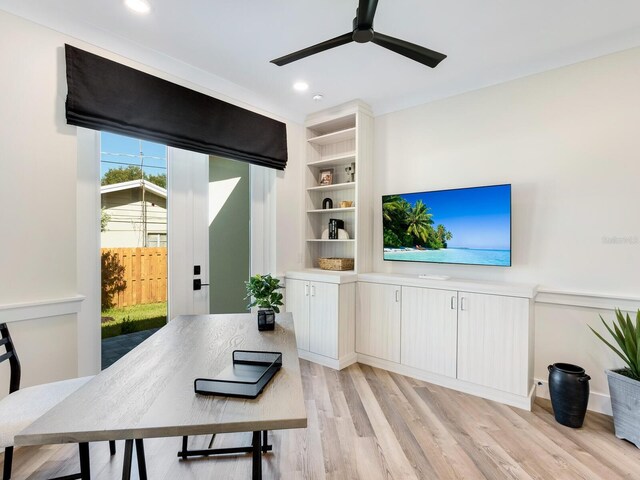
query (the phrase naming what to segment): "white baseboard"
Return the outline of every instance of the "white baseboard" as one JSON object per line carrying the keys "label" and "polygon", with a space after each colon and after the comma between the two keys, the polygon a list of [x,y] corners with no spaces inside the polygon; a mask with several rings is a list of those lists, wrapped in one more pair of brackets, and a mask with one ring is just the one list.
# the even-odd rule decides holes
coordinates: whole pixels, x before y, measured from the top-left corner
{"label": "white baseboard", "polygon": [[340,370],[356,362],[357,360],[357,354],[352,353],[339,359],[335,359],[304,350],[298,349],[298,354],[299,358],[313,362],[336,370]]}
{"label": "white baseboard", "polygon": [[[590,393],[587,410],[605,414],[611,416],[612,414],[610,396],[599,392],[592,392]],[[536,396],[547,399],[550,399],[548,384],[548,380],[535,379],[536,392]]]}
{"label": "white baseboard", "polygon": [[535,395],[535,386],[532,387],[527,396],[522,396],[500,391],[486,387],[465,382],[457,379],[435,374],[389,361],[361,354],[357,354],[357,361],[361,363],[393,372],[398,374],[407,376],[430,383],[484,398],[526,410],[530,411],[532,406]]}

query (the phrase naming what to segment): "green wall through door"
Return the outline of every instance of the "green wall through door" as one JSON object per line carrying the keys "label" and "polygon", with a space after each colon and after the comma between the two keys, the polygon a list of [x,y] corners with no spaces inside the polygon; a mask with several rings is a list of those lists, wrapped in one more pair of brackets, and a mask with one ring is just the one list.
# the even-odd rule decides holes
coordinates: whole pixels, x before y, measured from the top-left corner
{"label": "green wall through door", "polygon": [[250,277],[250,198],[249,164],[242,162],[211,156],[209,163],[209,181],[210,215],[216,214],[209,227],[210,306],[210,313],[233,313],[246,312],[248,300],[243,300],[246,294],[244,282]]}

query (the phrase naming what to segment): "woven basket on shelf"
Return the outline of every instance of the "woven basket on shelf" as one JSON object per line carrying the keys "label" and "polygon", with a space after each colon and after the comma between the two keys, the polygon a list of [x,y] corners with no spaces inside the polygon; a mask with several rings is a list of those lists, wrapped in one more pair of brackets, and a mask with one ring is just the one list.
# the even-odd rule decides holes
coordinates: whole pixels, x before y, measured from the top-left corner
{"label": "woven basket on shelf", "polygon": [[322,269],[327,270],[341,271],[346,270],[354,270],[354,258],[318,258],[319,267]]}

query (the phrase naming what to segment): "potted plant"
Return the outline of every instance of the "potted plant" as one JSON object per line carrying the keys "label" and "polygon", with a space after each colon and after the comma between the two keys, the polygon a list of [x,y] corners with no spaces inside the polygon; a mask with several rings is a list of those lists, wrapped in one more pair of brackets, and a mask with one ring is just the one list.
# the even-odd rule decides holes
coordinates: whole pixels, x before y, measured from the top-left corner
{"label": "potted plant", "polygon": [[283,295],[276,290],[283,288],[278,279],[272,277],[270,274],[264,275],[257,274],[249,278],[249,282],[245,282],[247,293],[246,299],[253,297],[253,301],[249,302],[248,308],[259,306],[258,317],[258,330],[273,330],[275,326],[275,314],[280,312],[279,306],[283,305]]}
{"label": "potted plant", "polygon": [[615,370],[606,370],[609,385],[616,436],[631,442],[640,448],[640,309],[638,310],[634,324],[628,313],[624,315],[620,310],[616,309],[617,325],[615,321],[612,328],[600,317],[603,323],[617,344],[618,348],[604,338],[600,334],[590,327],[594,334],[615,352],[626,363],[627,367]]}

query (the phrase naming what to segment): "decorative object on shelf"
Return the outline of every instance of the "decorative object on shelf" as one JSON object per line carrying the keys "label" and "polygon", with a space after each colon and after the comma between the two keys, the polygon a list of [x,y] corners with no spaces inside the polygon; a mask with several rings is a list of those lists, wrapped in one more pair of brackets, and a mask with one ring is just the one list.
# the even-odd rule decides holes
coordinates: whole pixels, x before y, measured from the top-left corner
{"label": "decorative object on shelf", "polygon": [[354,268],[354,258],[319,258],[318,261],[319,267],[324,270],[340,271],[353,270]]}
{"label": "decorative object on shelf", "polygon": [[342,201],[340,202],[339,203],[339,207],[342,208],[348,208],[353,206],[353,201]]}
{"label": "decorative object on shelf", "polygon": [[636,315],[635,326],[628,313],[625,315],[617,308],[615,312],[618,325],[614,321],[612,329],[600,316],[603,323],[620,348],[619,350],[592,328],[593,333],[618,355],[627,364],[626,368],[604,371],[607,375],[610,392],[614,423],[616,437],[627,440],[640,448],[640,316],[640,308]]}
{"label": "decorative object on shelf", "polygon": [[549,375],[549,379],[548,383],[553,410],[556,421],[561,424],[573,428],[580,428],[583,424],[589,398],[589,381],[591,377],[585,373],[583,368],[575,365],[564,363],[556,363],[548,366]]}
{"label": "decorative object on shelf", "polygon": [[347,182],[354,182],[355,180],[355,164],[353,161],[349,166],[345,167],[345,170],[347,174]]}
{"label": "decorative object on shelf", "polygon": [[344,229],[344,222],[343,220],[331,218],[329,221],[329,239],[337,239],[339,238],[338,234],[338,230],[340,229]]}
{"label": "decorative object on shelf", "polygon": [[331,198],[327,197],[328,198],[324,198],[322,202],[322,209],[332,209],[333,207],[333,202]]}
{"label": "decorative object on shelf", "polygon": [[324,169],[319,171],[319,185],[321,186],[325,186],[332,185],[333,183],[333,169]]}
{"label": "decorative object on shelf", "polygon": [[246,299],[253,297],[254,300],[246,307],[251,308],[257,305],[260,309],[258,312],[258,328],[260,331],[269,330],[274,330],[275,324],[275,313],[280,313],[279,306],[283,305],[283,295],[276,290],[283,288],[278,279],[273,277],[269,274],[263,275],[257,274],[249,278],[249,282],[245,282],[247,294]]}

